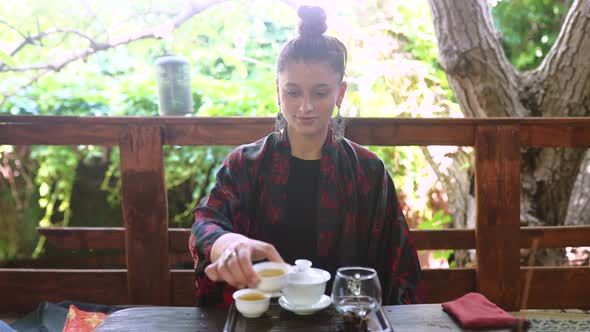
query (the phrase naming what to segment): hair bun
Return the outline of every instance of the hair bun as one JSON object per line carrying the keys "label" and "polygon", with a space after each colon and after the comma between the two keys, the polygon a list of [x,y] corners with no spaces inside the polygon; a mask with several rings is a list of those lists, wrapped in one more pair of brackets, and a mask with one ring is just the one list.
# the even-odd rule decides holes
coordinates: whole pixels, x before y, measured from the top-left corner
{"label": "hair bun", "polygon": [[325,33],[327,29],[326,18],[326,14],[323,8],[316,6],[301,6],[298,10],[298,15],[300,18],[298,29],[299,35],[303,37],[313,37],[320,36]]}

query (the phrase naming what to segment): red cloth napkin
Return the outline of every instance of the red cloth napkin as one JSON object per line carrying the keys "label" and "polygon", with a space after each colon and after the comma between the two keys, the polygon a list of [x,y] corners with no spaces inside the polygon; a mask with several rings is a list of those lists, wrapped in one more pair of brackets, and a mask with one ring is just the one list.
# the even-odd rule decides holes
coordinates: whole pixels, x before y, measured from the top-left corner
{"label": "red cloth napkin", "polygon": [[471,329],[494,328],[516,328],[521,321],[525,330],[529,327],[529,322],[512,316],[502,309],[490,301],[484,296],[478,293],[469,293],[453,301],[446,302],[442,304],[443,310],[458,320],[463,328]]}

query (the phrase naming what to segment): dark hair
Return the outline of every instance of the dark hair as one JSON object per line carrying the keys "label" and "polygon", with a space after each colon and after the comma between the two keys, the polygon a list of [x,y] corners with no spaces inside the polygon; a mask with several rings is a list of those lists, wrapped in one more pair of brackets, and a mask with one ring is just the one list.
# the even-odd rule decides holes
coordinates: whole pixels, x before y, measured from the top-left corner
{"label": "dark hair", "polygon": [[298,10],[298,15],[300,19],[298,30],[299,35],[286,43],[283,47],[278,58],[277,69],[279,73],[283,71],[287,63],[292,60],[296,61],[301,60],[305,62],[328,62],[334,71],[340,74],[340,80],[342,81],[344,76],[347,57],[347,50],[343,43],[336,38],[324,35],[327,29],[326,20],[326,13],[321,7],[313,6],[301,6]]}

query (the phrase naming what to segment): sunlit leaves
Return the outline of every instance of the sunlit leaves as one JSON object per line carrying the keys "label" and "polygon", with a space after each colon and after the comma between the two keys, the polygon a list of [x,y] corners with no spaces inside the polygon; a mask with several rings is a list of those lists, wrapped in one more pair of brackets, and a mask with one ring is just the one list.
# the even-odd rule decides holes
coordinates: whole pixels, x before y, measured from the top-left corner
{"label": "sunlit leaves", "polygon": [[523,0],[517,1],[505,0],[499,1],[491,8],[495,23],[502,34],[502,43],[507,56],[517,69],[524,70],[530,70],[536,68],[543,60],[555,42],[568,9],[573,0]]}

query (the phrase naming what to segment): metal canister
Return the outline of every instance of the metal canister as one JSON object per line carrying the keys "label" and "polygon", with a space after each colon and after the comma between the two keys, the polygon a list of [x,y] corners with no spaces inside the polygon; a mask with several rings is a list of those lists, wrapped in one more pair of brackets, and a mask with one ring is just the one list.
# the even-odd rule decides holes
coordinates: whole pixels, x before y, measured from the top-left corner
{"label": "metal canister", "polygon": [[159,111],[160,115],[185,115],[193,112],[193,102],[191,89],[190,66],[188,59],[185,57],[177,55],[166,55],[156,59],[156,76],[158,87]]}

